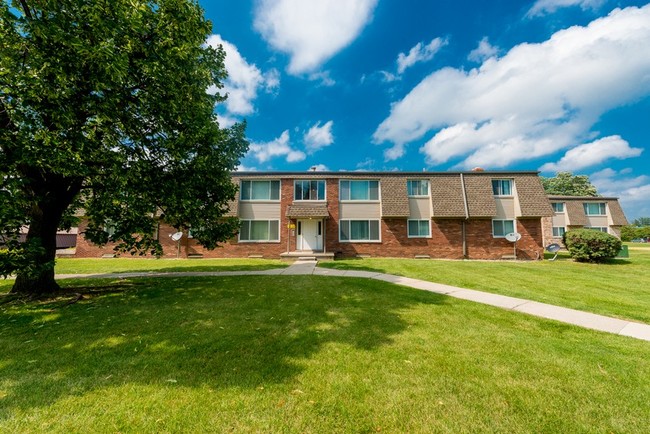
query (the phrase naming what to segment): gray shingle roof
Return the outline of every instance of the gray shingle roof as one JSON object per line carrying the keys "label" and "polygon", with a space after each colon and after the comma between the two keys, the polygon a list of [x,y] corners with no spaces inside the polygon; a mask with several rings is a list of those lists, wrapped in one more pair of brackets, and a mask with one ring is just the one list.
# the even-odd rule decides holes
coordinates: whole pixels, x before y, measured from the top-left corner
{"label": "gray shingle roof", "polygon": [[493,175],[486,176],[486,174],[481,173],[479,174],[465,174],[464,177],[470,218],[483,217],[493,217],[497,215],[497,208],[492,189],[492,183]]}
{"label": "gray shingle roof", "polygon": [[539,176],[535,175],[526,174],[522,175],[515,175],[514,179],[520,205],[522,217],[547,217],[553,215],[553,211],[549,201],[541,183]]}
{"label": "gray shingle roof", "polygon": [[305,218],[303,217],[312,218],[322,218],[329,217],[329,213],[327,208],[327,204],[296,204],[290,205],[287,209],[286,216],[290,218]]}
{"label": "gray shingle roof", "polygon": [[381,179],[381,213],[382,217],[387,217],[408,218],[410,212],[409,207],[409,203],[407,193],[407,177],[386,177]]}
{"label": "gray shingle roof", "polygon": [[433,215],[434,218],[465,218],[465,207],[460,176],[457,174],[442,174],[430,178],[430,184]]}

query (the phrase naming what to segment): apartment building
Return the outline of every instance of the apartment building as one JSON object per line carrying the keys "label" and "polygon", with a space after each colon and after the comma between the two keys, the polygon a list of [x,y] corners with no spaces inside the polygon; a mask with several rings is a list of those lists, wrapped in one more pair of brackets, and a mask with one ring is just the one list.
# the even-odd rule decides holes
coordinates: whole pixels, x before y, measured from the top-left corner
{"label": "apartment building", "polygon": [[543,219],[545,244],[560,243],[565,232],[572,229],[587,228],[601,231],[620,237],[621,227],[628,224],[627,220],[617,198],[611,197],[586,197],[549,195],[548,198],[553,210],[553,215]]}
{"label": "apartment building", "polygon": [[[229,204],[229,217],[238,218],[241,223],[239,233],[216,249],[209,251],[203,248],[187,233],[177,242],[168,237],[176,230],[162,224],[158,234],[166,257],[244,257],[289,258],[309,255],[323,258],[346,257],[375,257],[500,259],[513,256],[515,246],[518,259],[537,259],[542,255],[544,246],[542,218],[554,216],[537,172],[309,172],[233,172],[233,180],[239,187],[238,199]],[[97,247],[80,238],[77,244],[77,257],[96,257],[112,253],[111,246]],[[506,239],[506,235],[515,232],[521,235],[516,245]]]}

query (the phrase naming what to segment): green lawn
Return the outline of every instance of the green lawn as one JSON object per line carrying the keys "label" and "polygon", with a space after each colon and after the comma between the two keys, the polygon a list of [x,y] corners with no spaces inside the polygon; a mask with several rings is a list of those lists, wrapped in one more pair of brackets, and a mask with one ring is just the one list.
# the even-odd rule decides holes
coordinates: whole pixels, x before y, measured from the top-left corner
{"label": "green lawn", "polygon": [[614,260],[606,264],[576,263],[563,253],[556,261],[457,261],[371,258],[363,259],[342,260],[320,264],[320,266],[341,269],[352,269],[367,270],[400,275],[445,284],[523,298],[635,321],[650,323],[650,244],[630,244],[630,258]]}
{"label": "green lawn", "polygon": [[104,280],[63,280],[64,286],[81,291],[92,285],[114,291],[68,304],[66,299],[46,302],[13,302],[0,304],[0,432],[285,432],[289,433],[378,432],[396,433],[443,432],[569,432],[573,433],[646,432],[650,422],[650,343],[583,329],[496,308],[367,279],[302,276],[239,276],[235,277],[138,278],[112,282]]}
{"label": "green lawn", "polygon": [[131,272],[144,272],[148,271],[165,272],[190,271],[195,272],[220,271],[239,271],[262,270],[287,267],[288,263],[278,260],[248,258],[244,259],[162,259],[140,258],[113,258],[91,259],[61,258],[56,261],[55,273],[60,274],[85,274]]}

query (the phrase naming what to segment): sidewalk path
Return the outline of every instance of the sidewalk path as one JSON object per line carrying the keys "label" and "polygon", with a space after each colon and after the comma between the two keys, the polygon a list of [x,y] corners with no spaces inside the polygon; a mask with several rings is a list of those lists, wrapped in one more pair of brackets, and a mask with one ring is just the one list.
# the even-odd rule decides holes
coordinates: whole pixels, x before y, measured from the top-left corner
{"label": "sidewalk path", "polygon": [[650,325],[605,316],[543,303],[490,293],[456,287],[410,278],[375,272],[318,268],[316,260],[298,260],[287,268],[259,271],[188,272],[139,272],[127,273],[56,275],[58,279],[73,278],[121,278],[142,277],[225,276],[252,275],[306,275],[367,278],[378,280],[466,300],[515,311],[600,331],[631,337],[642,340],[650,341]]}

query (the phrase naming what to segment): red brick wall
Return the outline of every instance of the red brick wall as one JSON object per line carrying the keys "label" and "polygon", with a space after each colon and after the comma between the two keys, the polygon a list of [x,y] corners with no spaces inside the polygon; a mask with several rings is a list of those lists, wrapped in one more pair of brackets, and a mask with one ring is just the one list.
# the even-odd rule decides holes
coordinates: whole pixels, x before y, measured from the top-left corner
{"label": "red brick wall", "polygon": [[[463,259],[462,238],[463,219],[445,219],[433,220],[431,224],[431,238],[407,238],[407,219],[381,219],[381,243],[339,243],[339,183],[337,178],[331,178],[327,181],[327,200],[330,217],[325,222],[325,251],[344,257],[353,257],[357,255],[367,255],[375,257],[402,257],[411,258],[417,255],[427,255],[434,258]],[[196,241],[185,236],[181,239],[180,257],[185,259],[189,255],[202,255],[207,258],[233,258],[253,256],[261,256],[267,258],[279,258],[281,253],[286,253],[289,240],[289,251],[294,251],[296,247],[295,230],[288,230],[287,225],[293,221],[286,217],[287,208],[293,201],[293,178],[281,179],[280,242],[270,243],[238,243],[237,236],[211,251],[204,249]],[[467,256],[471,259],[500,259],[505,255],[513,255],[513,244],[502,238],[492,238],[492,223],[490,219],[465,221]],[[543,254],[543,237],[541,219],[518,219],[516,230],[523,235],[517,243],[518,259],[528,258],[534,259]],[[77,241],[76,257],[100,257],[104,254],[113,252],[111,244],[102,248],[88,243],[81,235]],[[162,224],[159,231],[159,239],[164,249],[164,257],[173,258],[177,256],[177,243],[171,240],[170,235],[176,230],[168,226]],[[78,227],[81,234],[84,230],[85,222]]]}

